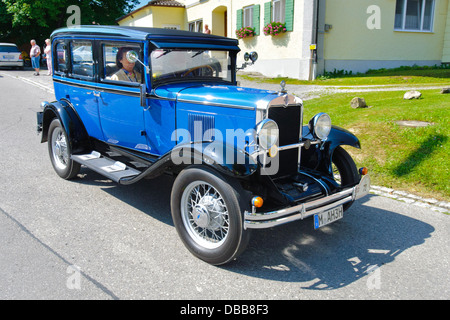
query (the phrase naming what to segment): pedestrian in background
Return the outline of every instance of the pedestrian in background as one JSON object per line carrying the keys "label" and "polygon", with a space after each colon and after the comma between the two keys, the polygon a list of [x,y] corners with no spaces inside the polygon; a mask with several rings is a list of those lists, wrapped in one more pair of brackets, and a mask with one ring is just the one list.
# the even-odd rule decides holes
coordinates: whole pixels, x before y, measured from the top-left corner
{"label": "pedestrian in background", "polygon": [[51,40],[49,39],[47,39],[45,40],[46,46],[44,50],[44,53],[46,58],[48,71],[48,75],[52,75],[52,67],[51,50]]}
{"label": "pedestrian in background", "polygon": [[30,54],[32,65],[36,72],[34,74],[35,76],[39,76],[40,66],[40,62],[39,64],[41,51],[39,46],[37,45],[35,40],[34,39],[30,41],[30,43],[32,47],[30,51]]}

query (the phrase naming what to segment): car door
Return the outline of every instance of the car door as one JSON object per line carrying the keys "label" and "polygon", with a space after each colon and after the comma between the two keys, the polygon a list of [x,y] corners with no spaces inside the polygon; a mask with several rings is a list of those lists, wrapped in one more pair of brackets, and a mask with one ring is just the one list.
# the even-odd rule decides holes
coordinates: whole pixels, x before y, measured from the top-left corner
{"label": "car door", "polygon": [[104,138],[107,143],[121,147],[132,149],[142,152],[150,152],[147,142],[144,121],[144,107],[141,106],[140,99],[140,85],[143,81],[144,76],[140,65],[136,62],[133,73],[128,74],[123,71],[123,66],[120,62],[125,56],[128,49],[136,51],[141,57],[141,48],[139,43],[127,43],[100,41],[98,45],[100,56],[100,77],[98,85],[98,89],[95,94],[98,99],[100,120]]}
{"label": "car door", "polygon": [[85,39],[73,40],[58,40],[53,43],[54,63],[54,75],[53,77],[56,97],[63,97],[71,102],[87,131],[90,136],[97,139],[103,139],[103,134],[101,130],[98,113],[98,102],[95,94],[96,90],[94,53],[93,50],[93,41]]}

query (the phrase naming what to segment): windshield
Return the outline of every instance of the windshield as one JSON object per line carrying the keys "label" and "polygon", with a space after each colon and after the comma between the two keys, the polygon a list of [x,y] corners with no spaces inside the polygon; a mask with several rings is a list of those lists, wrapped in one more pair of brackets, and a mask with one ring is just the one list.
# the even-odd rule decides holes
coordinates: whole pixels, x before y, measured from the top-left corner
{"label": "windshield", "polygon": [[151,64],[153,80],[155,84],[177,80],[216,80],[231,81],[231,76],[230,59],[228,51],[196,50],[184,50],[158,49],[151,52]]}

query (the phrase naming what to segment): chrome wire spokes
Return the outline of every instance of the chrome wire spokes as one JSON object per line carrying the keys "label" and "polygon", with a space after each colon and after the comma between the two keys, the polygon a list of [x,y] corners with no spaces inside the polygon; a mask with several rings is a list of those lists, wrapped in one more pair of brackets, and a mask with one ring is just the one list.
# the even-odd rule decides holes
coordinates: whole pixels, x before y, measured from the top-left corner
{"label": "chrome wire spokes", "polygon": [[55,128],[55,129],[52,134],[52,152],[55,163],[60,169],[65,169],[69,161],[69,156],[67,143],[63,130],[60,128]]}
{"label": "chrome wire spokes", "polygon": [[211,249],[219,247],[225,240],[228,234],[229,228],[229,219],[228,210],[224,200],[218,191],[211,185],[205,182],[197,181],[189,184],[183,193],[181,207],[182,220],[190,236],[201,246]]}

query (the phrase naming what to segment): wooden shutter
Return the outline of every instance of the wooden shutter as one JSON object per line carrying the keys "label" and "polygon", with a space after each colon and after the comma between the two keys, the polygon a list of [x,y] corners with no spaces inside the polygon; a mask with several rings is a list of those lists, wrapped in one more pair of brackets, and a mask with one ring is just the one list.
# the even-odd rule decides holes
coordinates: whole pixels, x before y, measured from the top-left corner
{"label": "wooden shutter", "polygon": [[243,9],[239,9],[238,11],[237,9],[236,20],[236,30],[238,30],[242,28],[243,26]]}
{"label": "wooden shutter", "polygon": [[260,5],[254,5],[253,8],[253,26],[255,29],[255,33],[256,35],[260,35]]}
{"label": "wooden shutter", "polygon": [[286,0],[285,5],[285,16],[286,30],[289,31],[293,31],[294,19],[294,0]]}
{"label": "wooden shutter", "polygon": [[265,3],[264,4],[264,26],[272,22],[272,2],[267,2]]}

